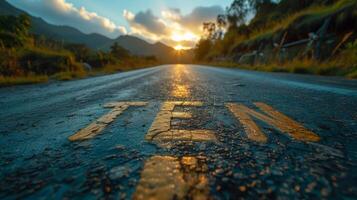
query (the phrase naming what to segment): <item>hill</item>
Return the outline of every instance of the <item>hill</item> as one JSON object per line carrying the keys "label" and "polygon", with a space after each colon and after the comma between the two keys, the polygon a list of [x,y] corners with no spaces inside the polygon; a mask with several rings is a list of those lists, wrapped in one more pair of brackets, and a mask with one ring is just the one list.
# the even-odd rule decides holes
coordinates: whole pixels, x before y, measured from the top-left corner
{"label": "hill", "polygon": [[[116,42],[123,47],[128,50],[134,55],[147,56],[156,56],[160,60],[164,62],[171,62],[174,57],[174,49],[164,44],[160,43],[151,44],[139,38],[132,36],[127,35],[125,36],[120,36],[115,39],[111,39],[102,35],[93,33],[94,34],[86,34],[74,28],[69,26],[65,26],[53,25],[48,23],[41,18],[35,17],[30,15],[32,23],[31,32],[37,35],[43,35],[47,38],[65,42],[66,43],[80,43],[86,45],[92,49],[97,50],[109,50],[110,46],[115,42]],[[27,13],[13,6],[6,1],[2,0],[0,3],[0,15],[13,15],[17,16],[21,14]]]}
{"label": "hill", "polygon": [[[260,1],[236,0],[233,2],[253,2],[250,11],[246,13],[255,12],[255,16],[247,23],[243,22],[237,23],[237,19],[245,19],[246,16],[241,16],[239,4],[232,4],[227,13],[221,18],[226,21],[227,29],[226,33],[221,38],[219,33],[214,33],[215,29],[209,34],[201,39],[195,50],[196,59],[201,61],[222,63],[226,62],[233,66],[237,66],[250,69],[272,71],[300,73],[309,73],[323,75],[344,75],[350,77],[356,77],[357,73],[357,36],[356,32],[357,24],[357,0],[319,0],[313,1],[303,0],[286,0],[276,1],[272,0]],[[209,22],[214,27],[218,27],[218,31],[223,23],[217,20],[217,22]]]}

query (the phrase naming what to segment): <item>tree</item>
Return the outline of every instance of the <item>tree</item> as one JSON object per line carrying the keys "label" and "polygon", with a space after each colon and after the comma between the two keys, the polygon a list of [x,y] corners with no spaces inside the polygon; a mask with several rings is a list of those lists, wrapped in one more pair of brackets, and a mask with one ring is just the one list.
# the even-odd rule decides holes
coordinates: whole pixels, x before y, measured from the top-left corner
{"label": "tree", "polygon": [[0,16],[0,40],[2,44],[6,47],[11,47],[9,48],[20,46],[24,46],[24,45],[29,43],[31,39],[29,35],[29,30],[31,26],[31,22],[29,16],[24,14],[17,17],[15,16]]}
{"label": "tree", "polygon": [[238,26],[245,23],[247,19],[248,14],[252,11],[253,3],[254,5],[253,0],[234,0],[230,6],[230,7],[227,8],[227,19],[231,27],[232,26],[236,27]]}
{"label": "tree", "polygon": [[197,44],[195,49],[194,50],[196,60],[204,60],[207,56],[208,54],[211,50],[212,45],[212,41],[208,39],[201,39]]}
{"label": "tree", "polygon": [[218,29],[218,39],[222,39],[223,38],[224,30],[227,25],[226,16],[224,15],[218,15],[217,18],[216,22]]}
{"label": "tree", "polygon": [[213,40],[216,38],[216,24],[213,22],[204,22],[203,24],[203,28],[206,38],[206,39]]}
{"label": "tree", "polygon": [[65,49],[66,49],[72,52],[75,56],[77,60],[83,62],[87,62],[88,58],[90,57],[92,53],[91,49],[86,46],[87,45],[81,44],[67,44],[66,46],[65,44]]}
{"label": "tree", "polygon": [[22,34],[24,36],[28,36],[29,32],[29,30],[31,27],[31,20],[29,16],[25,14],[22,14],[18,17],[17,22],[17,29],[19,32],[19,34]]}
{"label": "tree", "polygon": [[128,58],[130,55],[129,51],[122,47],[116,42],[110,47],[111,51],[111,54],[115,57],[119,59]]}
{"label": "tree", "polygon": [[[259,9],[264,8],[268,5],[271,6],[269,5],[275,4],[276,1],[272,0],[234,0],[231,5],[227,9],[227,19],[229,23],[230,26],[232,26],[236,27],[241,25],[246,24],[247,20],[249,20],[249,16],[251,16],[258,12]],[[297,0],[300,1],[306,1],[304,0]]]}

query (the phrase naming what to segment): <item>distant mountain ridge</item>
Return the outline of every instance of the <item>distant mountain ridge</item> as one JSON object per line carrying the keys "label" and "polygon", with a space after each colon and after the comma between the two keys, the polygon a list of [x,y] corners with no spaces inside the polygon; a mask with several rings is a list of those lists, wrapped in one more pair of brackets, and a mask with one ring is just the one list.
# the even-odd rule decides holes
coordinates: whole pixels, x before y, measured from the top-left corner
{"label": "distant mountain ridge", "polygon": [[154,44],[151,44],[139,38],[133,36],[127,35],[120,36],[115,39],[111,39],[105,36],[96,33],[90,34],[86,34],[74,28],[69,26],[65,26],[53,25],[48,23],[41,18],[35,17],[28,14],[28,13],[13,6],[5,0],[0,0],[0,15],[18,15],[26,13],[31,17],[32,22],[32,26],[31,31],[33,34],[42,35],[55,40],[62,41],[70,43],[79,43],[84,44],[93,49],[98,50],[109,50],[110,46],[115,42],[118,42],[119,45],[130,51],[133,55],[147,56],[154,55],[159,59],[164,62],[169,62],[173,59],[174,55],[174,49],[164,44],[159,42]]}

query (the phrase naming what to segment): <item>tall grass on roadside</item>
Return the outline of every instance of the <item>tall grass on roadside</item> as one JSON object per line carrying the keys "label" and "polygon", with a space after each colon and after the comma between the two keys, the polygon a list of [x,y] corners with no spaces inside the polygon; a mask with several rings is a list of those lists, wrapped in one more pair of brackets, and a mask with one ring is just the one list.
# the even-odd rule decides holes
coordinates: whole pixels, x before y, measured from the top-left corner
{"label": "tall grass on roadside", "polygon": [[88,76],[88,74],[87,72],[83,70],[78,70],[80,71],[70,71],[60,72],[52,76],[52,78],[56,79],[57,80],[64,81],[68,81],[70,80],[84,78]]}
{"label": "tall grass on roadside", "polygon": [[31,76],[26,76],[12,77],[0,76],[0,87],[3,86],[17,85],[21,85],[37,83],[43,83],[48,81],[48,76],[42,75],[44,76],[39,76],[33,75]]}
{"label": "tall grass on roadside", "polygon": [[[318,21],[322,21],[326,17],[343,9],[348,8],[352,9],[356,2],[355,0],[341,0],[332,5],[326,6],[313,6],[293,14],[285,16],[285,17],[279,20],[273,20],[269,22],[262,27],[253,30],[251,34],[247,37],[236,37],[236,38],[231,49],[238,46],[243,44],[249,46],[256,44],[262,41],[269,40],[273,39],[279,33],[285,32],[290,29],[294,29],[289,33],[295,32],[299,32],[299,30],[304,30],[314,24]],[[343,17],[339,19],[342,20]],[[353,15],[356,17],[356,14]]]}
{"label": "tall grass on roadside", "polygon": [[303,59],[295,59],[291,61],[284,63],[273,62],[266,64],[247,65],[231,62],[221,62],[205,63],[205,64],[222,67],[240,68],[241,69],[253,70],[269,72],[282,72],[302,74],[326,75],[329,76],[344,76],[353,79],[357,79],[357,40],[353,45],[346,49],[341,52],[340,55],[333,59],[324,61],[322,62],[307,58]]}

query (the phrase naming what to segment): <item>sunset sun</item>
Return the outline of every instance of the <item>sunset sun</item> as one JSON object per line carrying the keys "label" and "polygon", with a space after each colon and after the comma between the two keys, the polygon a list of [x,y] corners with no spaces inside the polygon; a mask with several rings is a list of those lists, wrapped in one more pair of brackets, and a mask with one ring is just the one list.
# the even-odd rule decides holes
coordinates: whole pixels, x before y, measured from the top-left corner
{"label": "sunset sun", "polygon": [[178,45],[174,47],[175,50],[180,51],[184,49],[185,49],[182,45]]}
{"label": "sunset sun", "polygon": [[183,34],[175,33],[171,36],[172,40],[177,42],[186,41],[193,41],[197,39],[198,38],[200,37],[192,33],[188,32]]}

